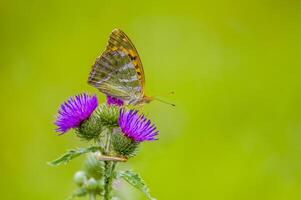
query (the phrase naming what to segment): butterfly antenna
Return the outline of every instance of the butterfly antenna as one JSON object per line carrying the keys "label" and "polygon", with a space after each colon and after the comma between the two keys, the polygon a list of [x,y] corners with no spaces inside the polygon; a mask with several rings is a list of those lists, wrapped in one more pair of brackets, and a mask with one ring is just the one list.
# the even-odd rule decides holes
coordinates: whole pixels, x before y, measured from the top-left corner
{"label": "butterfly antenna", "polygon": [[157,96],[161,96],[159,97],[164,96],[174,95],[176,93],[173,91],[171,91],[167,93],[162,93]]}
{"label": "butterfly antenna", "polygon": [[175,107],[176,105],[172,103],[159,99],[157,97],[153,98],[158,101],[172,106]]}

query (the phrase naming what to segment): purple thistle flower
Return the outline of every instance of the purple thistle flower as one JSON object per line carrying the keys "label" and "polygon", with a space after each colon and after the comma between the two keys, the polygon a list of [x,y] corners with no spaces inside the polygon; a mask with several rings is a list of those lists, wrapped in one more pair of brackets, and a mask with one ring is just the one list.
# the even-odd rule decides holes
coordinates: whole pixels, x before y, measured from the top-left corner
{"label": "purple thistle flower", "polygon": [[119,106],[123,106],[124,104],[123,100],[119,99],[118,98],[107,95],[107,103],[109,106],[114,105]]}
{"label": "purple thistle flower", "polygon": [[62,134],[66,132],[70,129],[79,127],[80,123],[89,118],[93,111],[97,108],[98,104],[98,101],[96,95],[90,96],[87,94],[83,93],[70,98],[60,106],[60,107],[56,121],[53,123],[58,127],[56,131],[61,133]]}
{"label": "purple thistle flower", "polygon": [[129,138],[135,141],[136,142],[151,141],[156,140],[155,136],[158,135],[159,130],[158,132],[156,129],[155,125],[150,122],[143,114],[139,115],[137,110],[136,112],[135,110],[126,111],[123,109],[121,109],[118,121],[118,123],[124,135]]}

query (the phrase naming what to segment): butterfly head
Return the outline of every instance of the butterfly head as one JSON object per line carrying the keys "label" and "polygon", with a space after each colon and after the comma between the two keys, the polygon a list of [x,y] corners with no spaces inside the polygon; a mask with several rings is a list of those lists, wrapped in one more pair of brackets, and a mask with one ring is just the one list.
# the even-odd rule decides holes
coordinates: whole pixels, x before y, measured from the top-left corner
{"label": "butterfly head", "polygon": [[175,107],[175,104],[171,103],[168,102],[160,99],[156,97],[150,96],[148,96],[144,95],[143,98],[136,104],[140,104],[140,105],[142,104],[149,103],[154,100],[157,100],[158,101],[172,106]]}
{"label": "butterfly head", "polygon": [[153,99],[154,101],[154,97],[151,97],[144,95],[143,96],[139,98],[131,99],[131,100],[126,102],[126,104],[131,105],[137,106],[147,104],[145,103],[150,103]]}
{"label": "butterfly head", "polygon": [[154,97],[152,97],[144,95],[142,99],[140,100],[139,104],[142,104],[149,103],[154,100]]}

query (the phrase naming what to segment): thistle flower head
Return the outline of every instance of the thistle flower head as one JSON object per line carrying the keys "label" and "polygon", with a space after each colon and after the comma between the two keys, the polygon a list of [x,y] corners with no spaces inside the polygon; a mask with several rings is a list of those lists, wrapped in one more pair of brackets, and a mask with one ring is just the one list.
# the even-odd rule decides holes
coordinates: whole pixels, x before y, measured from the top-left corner
{"label": "thistle flower head", "polygon": [[111,106],[112,105],[121,106],[125,105],[124,104],[123,100],[119,99],[118,98],[107,95],[107,104]]}
{"label": "thistle flower head", "polygon": [[96,108],[98,105],[98,103],[96,95],[90,96],[87,94],[83,93],[70,98],[60,106],[57,117],[56,121],[54,123],[57,127],[56,131],[61,133],[62,134],[66,132],[70,129],[79,127],[80,124],[85,120],[89,118],[92,113]]}
{"label": "thistle flower head", "polygon": [[151,124],[150,120],[148,120],[145,116],[141,114],[140,116],[137,111],[133,110],[127,111],[121,108],[118,123],[124,135],[129,138],[136,142],[151,141],[156,140],[155,136],[159,134],[154,124]]}

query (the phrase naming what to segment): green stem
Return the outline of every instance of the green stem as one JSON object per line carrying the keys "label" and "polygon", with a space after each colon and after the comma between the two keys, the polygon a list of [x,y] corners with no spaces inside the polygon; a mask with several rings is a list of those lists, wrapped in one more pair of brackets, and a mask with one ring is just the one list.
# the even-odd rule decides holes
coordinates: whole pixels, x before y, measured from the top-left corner
{"label": "green stem", "polygon": [[104,200],[111,200],[111,193],[112,189],[111,178],[110,174],[111,162],[109,161],[105,161],[105,170],[106,174],[105,179],[105,183],[104,188],[105,192],[104,196]]}
{"label": "green stem", "polygon": [[92,191],[89,195],[89,200],[96,200],[96,194],[93,192]]}
{"label": "green stem", "polygon": [[106,155],[108,155],[110,151],[110,141],[113,130],[112,129],[108,129],[107,132],[106,140],[105,145],[105,149],[104,150]]}
{"label": "green stem", "polygon": [[[104,194],[104,200],[111,200],[112,196],[111,198],[112,185],[114,176],[114,171],[116,166],[116,162],[112,161],[105,161],[105,177]],[[105,154],[108,155],[109,155],[110,149],[110,143],[111,135],[113,131],[112,129],[109,129],[107,133],[107,137],[105,147]]]}

